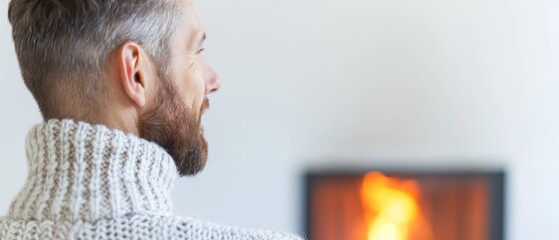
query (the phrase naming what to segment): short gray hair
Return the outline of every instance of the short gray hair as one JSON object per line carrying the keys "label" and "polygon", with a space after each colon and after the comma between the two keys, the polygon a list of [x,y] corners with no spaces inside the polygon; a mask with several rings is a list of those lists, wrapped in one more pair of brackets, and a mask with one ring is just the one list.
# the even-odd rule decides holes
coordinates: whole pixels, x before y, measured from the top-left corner
{"label": "short gray hair", "polygon": [[171,60],[170,47],[171,38],[182,18],[180,7],[176,0],[11,0],[8,12],[9,20],[12,25],[12,34],[24,82],[35,98],[44,118],[62,117],[60,108],[71,106],[79,109],[78,115],[86,115],[100,107],[102,99],[106,94],[104,89],[107,64],[110,54],[128,40],[142,45],[150,56],[160,67],[159,71],[165,71]]}

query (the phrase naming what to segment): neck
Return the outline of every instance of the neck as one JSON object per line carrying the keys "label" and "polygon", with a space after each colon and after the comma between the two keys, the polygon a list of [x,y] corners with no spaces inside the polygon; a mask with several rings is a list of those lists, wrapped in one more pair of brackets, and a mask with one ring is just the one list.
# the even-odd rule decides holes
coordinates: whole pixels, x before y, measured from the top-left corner
{"label": "neck", "polygon": [[118,130],[112,130],[102,125],[96,125],[68,120],[50,120],[33,128],[28,135],[26,149],[29,162],[29,175],[25,186],[11,206],[10,215],[15,218],[40,220],[47,219],[76,221],[80,220],[93,221],[100,218],[114,218],[135,212],[150,212],[169,213],[171,206],[170,192],[174,181],[178,176],[174,161],[163,149],[156,144]]}
{"label": "neck", "polygon": [[59,109],[55,112],[49,112],[49,115],[44,115],[46,122],[50,119],[72,119],[77,122],[85,122],[94,125],[103,125],[110,129],[118,130],[140,137],[139,110],[132,104],[126,104],[125,100],[119,99],[113,99],[111,104],[106,103],[99,106],[105,106],[102,108],[97,106],[89,111],[75,111],[75,109],[71,109],[70,111],[65,111],[68,109]]}
{"label": "neck", "polygon": [[87,122],[93,125],[105,125],[107,128],[119,130],[126,133],[132,134],[140,138],[139,129],[139,123],[137,119],[134,114],[134,113],[121,110],[117,112],[124,113],[117,116],[107,114],[102,116],[93,117],[89,117],[85,119],[79,121]]}

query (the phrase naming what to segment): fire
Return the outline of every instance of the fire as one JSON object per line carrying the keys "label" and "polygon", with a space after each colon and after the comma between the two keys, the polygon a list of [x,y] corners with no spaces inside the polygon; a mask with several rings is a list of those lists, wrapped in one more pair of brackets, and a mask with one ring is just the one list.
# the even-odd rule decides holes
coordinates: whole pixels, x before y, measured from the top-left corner
{"label": "fire", "polygon": [[416,181],[410,180],[405,181],[387,177],[381,173],[375,172],[367,174],[364,178],[361,188],[361,199],[363,203],[365,211],[365,219],[367,232],[367,240],[432,240],[431,228],[423,216],[418,202],[421,196],[420,188]]}

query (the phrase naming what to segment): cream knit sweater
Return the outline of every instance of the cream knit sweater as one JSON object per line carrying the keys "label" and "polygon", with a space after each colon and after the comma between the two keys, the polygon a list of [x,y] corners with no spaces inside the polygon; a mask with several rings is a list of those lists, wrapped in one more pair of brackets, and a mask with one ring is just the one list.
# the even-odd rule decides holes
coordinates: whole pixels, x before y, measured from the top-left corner
{"label": "cream knit sweater", "polygon": [[35,239],[39,240],[58,239],[166,239],[212,240],[225,239],[235,240],[258,239],[296,240],[301,238],[296,236],[268,231],[245,230],[208,223],[192,219],[178,217],[171,214],[171,201],[170,192],[178,174],[172,158],[159,145],[116,130],[112,130],[100,125],[95,125],[69,120],[50,120],[33,128],[27,138],[26,149],[29,162],[29,175],[24,187],[12,203],[8,215],[0,219],[0,240],[9,239]]}

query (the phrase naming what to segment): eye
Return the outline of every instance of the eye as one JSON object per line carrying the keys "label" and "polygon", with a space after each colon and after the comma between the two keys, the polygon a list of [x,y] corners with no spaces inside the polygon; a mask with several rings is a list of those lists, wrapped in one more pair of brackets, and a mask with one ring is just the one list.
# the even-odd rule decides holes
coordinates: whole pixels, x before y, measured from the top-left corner
{"label": "eye", "polygon": [[204,48],[202,48],[195,53],[198,55],[199,55],[203,53],[206,49]]}

